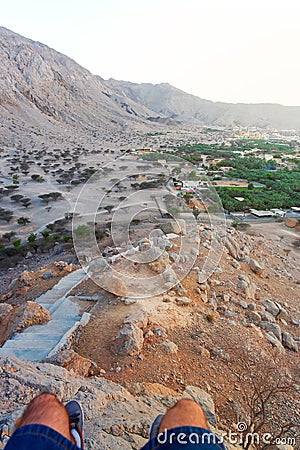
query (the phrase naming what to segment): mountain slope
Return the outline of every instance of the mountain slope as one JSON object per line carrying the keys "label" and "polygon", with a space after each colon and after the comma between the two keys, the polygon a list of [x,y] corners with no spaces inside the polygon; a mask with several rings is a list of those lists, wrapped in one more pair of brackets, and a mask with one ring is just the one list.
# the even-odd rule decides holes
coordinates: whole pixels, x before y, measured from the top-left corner
{"label": "mountain slope", "polygon": [[124,96],[127,96],[135,102],[145,106],[160,115],[164,115],[180,121],[185,122],[203,125],[213,125],[228,126],[232,125],[265,127],[281,129],[300,129],[300,107],[296,106],[292,107],[275,104],[234,104],[208,101],[184,92],[166,83],[158,84],[138,84],[110,79],[104,82],[107,87]]}
{"label": "mountain slope", "polygon": [[118,103],[111,98],[110,90],[99,79],[71,59],[42,44],[25,38],[0,26],[0,52],[1,66],[0,89],[0,115],[5,117],[8,113],[13,112],[15,119],[25,120],[28,124],[37,124],[41,126],[49,124],[67,124],[85,129],[124,128],[130,124],[146,122],[147,118],[153,114],[144,107],[129,100]]}

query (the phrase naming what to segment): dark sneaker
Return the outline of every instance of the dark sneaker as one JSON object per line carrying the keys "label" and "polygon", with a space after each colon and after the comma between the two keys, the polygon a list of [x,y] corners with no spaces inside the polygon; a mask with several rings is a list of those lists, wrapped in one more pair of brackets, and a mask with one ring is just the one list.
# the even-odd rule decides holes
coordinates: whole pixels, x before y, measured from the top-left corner
{"label": "dark sneaker", "polygon": [[159,429],[162,419],[164,416],[164,414],[159,414],[154,420],[151,425],[149,435],[150,440],[157,437],[159,433]]}
{"label": "dark sneaker", "polygon": [[82,449],[84,448],[83,432],[84,416],[83,411],[80,405],[76,400],[72,400],[65,405],[65,407],[68,413],[69,417],[71,433],[75,440],[78,447]]}

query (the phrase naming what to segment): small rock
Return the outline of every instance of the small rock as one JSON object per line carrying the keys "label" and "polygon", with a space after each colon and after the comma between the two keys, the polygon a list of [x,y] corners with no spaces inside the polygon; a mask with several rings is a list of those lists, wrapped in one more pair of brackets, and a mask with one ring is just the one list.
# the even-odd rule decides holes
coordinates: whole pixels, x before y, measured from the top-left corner
{"label": "small rock", "polygon": [[7,289],[9,291],[15,287],[17,282],[18,282],[18,278],[14,278],[10,283]]}
{"label": "small rock", "polygon": [[152,330],[148,330],[144,335],[145,340],[146,339],[151,337],[155,335],[154,334]]}
{"label": "small rock", "polygon": [[267,311],[268,312],[274,316],[276,318],[280,311],[278,306],[272,301],[268,299],[266,299],[263,301],[263,305]]}
{"label": "small rock", "polygon": [[167,340],[160,345],[160,347],[164,352],[173,354],[178,352],[178,347],[174,342]]}
{"label": "small rock", "polygon": [[266,312],[263,312],[261,318],[262,316],[262,321],[270,322],[271,323],[275,323],[275,319],[273,315],[268,312],[264,311]]}
{"label": "small rock", "polygon": [[247,311],[246,316],[246,317],[249,321],[253,323],[257,323],[261,321],[261,317],[260,314],[254,311]]}
{"label": "small rock", "polygon": [[77,375],[84,376],[90,376],[93,372],[92,368],[93,364],[91,360],[81,356],[81,355],[70,349],[68,350],[61,350],[49,358],[46,359],[46,362],[63,367],[70,371],[71,371]]}
{"label": "small rock", "polygon": [[0,322],[6,317],[13,308],[12,305],[11,305],[7,303],[1,303],[0,306]]}
{"label": "small rock", "polygon": [[138,301],[137,300],[133,298],[126,298],[124,302],[126,304],[124,305],[129,305],[134,304]]}
{"label": "small rock", "polygon": [[255,311],[256,309],[257,308],[255,303],[249,303],[247,306],[247,308],[251,311]]}
{"label": "small rock", "polygon": [[243,301],[240,301],[239,304],[243,309],[247,309],[248,307],[248,306],[247,302]]}
{"label": "small rock", "polygon": [[230,301],[230,295],[225,293],[223,293],[223,301],[227,303]]}
{"label": "small rock", "polygon": [[236,318],[238,317],[238,313],[237,313],[233,311],[226,311],[224,314],[225,317],[232,318]]}
{"label": "small rock", "polygon": [[113,346],[114,352],[121,355],[127,355],[131,356],[139,354],[142,350],[143,344],[144,339],[142,330],[135,325],[131,323],[132,324],[126,324],[120,331],[115,338],[115,342]]}
{"label": "small rock", "polygon": [[264,268],[261,263],[254,259],[250,259],[249,262],[249,266],[252,271],[253,272],[258,275],[261,275],[263,273],[264,269]]}
{"label": "small rock", "polygon": [[277,348],[281,353],[284,352],[284,348],[280,341],[277,338],[274,334],[273,332],[266,333],[266,338],[272,345],[272,346]]}
{"label": "small rock", "polygon": [[240,263],[238,261],[234,260],[231,261],[231,266],[237,269],[240,269],[241,267]]}
{"label": "small rock", "polygon": [[257,288],[255,284],[250,280],[248,276],[244,274],[240,274],[238,278],[240,278],[238,280],[237,287],[241,289],[244,292],[246,299],[254,299],[255,297],[256,290]]}
{"label": "small rock", "polygon": [[162,327],[158,327],[154,329],[153,332],[156,336],[161,337],[167,337],[167,335],[166,330]]}
{"label": "small rock", "polygon": [[42,276],[43,279],[46,280],[51,278],[52,277],[52,273],[51,270],[47,270],[49,271],[44,272]]}
{"label": "small rock", "polygon": [[260,321],[258,324],[259,327],[268,332],[272,332],[276,337],[280,342],[281,340],[281,331],[280,326],[274,323],[271,323],[263,321]]}
{"label": "small rock", "polygon": [[293,351],[298,352],[298,345],[293,338],[288,332],[283,332],[282,335],[282,342],[283,346]]}
{"label": "small rock", "polygon": [[177,297],[175,300],[178,305],[183,306],[187,306],[191,303],[191,299],[190,299],[186,297]]}

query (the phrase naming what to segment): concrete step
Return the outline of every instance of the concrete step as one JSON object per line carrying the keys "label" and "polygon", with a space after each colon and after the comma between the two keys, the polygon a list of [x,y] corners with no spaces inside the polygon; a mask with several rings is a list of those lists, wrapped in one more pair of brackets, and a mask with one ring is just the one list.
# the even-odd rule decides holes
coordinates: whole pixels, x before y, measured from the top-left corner
{"label": "concrete step", "polygon": [[78,320],[77,316],[76,318],[72,319],[51,320],[47,323],[42,325],[36,325],[32,326],[25,330],[22,334],[24,335],[28,333],[44,333],[50,335],[51,332],[51,334],[58,333],[56,334],[64,333],[64,330],[71,328],[76,320]]}
{"label": "concrete step", "polygon": [[53,306],[50,311],[51,317],[53,319],[68,319],[66,318],[74,319],[78,318],[79,314],[79,306],[75,303],[66,298],[62,300],[64,301],[59,301],[54,305]]}
{"label": "concrete step", "polygon": [[27,350],[31,349],[40,350],[46,350],[49,352],[57,343],[57,341],[52,339],[40,340],[34,339],[30,338],[32,339],[24,339],[23,341],[19,340],[9,340],[3,345],[2,349],[6,350],[9,349],[14,349],[19,350],[23,349]]}
{"label": "concrete step", "polygon": [[53,304],[55,301],[64,296],[70,291],[81,281],[85,278],[86,274],[83,269],[79,269],[62,278],[54,287],[43,294],[38,298],[35,301],[40,304]]}
{"label": "concrete step", "polygon": [[0,357],[14,356],[25,361],[39,361],[46,358],[51,351],[59,344],[62,338],[71,330],[75,323],[81,320],[78,304],[67,298],[67,294],[80,282],[87,276],[82,268],[64,277],[51,289],[37,299],[36,302],[48,309],[52,317],[48,323],[41,325],[35,325],[28,328],[21,333],[17,333],[0,348]]}
{"label": "concrete step", "polygon": [[20,359],[24,361],[40,361],[46,358],[49,352],[48,350],[42,349],[35,350],[33,349],[20,349],[22,350],[14,349],[8,349],[0,348],[0,356],[1,358],[13,356]]}
{"label": "concrete step", "polygon": [[45,340],[49,340],[49,339],[51,335],[51,340],[59,341],[61,338],[63,334],[61,333],[53,334],[49,335],[49,333],[36,333],[30,332],[26,333],[24,332],[22,333],[14,334],[11,340],[15,341],[19,341],[21,342],[28,339]]}

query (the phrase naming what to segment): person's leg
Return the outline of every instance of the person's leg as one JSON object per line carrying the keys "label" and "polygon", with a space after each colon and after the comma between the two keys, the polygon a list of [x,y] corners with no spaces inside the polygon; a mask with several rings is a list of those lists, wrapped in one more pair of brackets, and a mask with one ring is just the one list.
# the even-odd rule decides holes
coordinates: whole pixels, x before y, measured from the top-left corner
{"label": "person's leg", "polygon": [[166,430],[184,426],[191,426],[208,429],[209,428],[207,423],[206,418],[202,409],[198,404],[191,400],[187,399],[182,399],[177,402],[173,407],[166,412],[161,421],[159,428],[160,433]]}
{"label": "person's leg", "polygon": [[152,424],[150,431],[150,436],[149,440],[141,450],[176,450],[182,449],[187,450],[197,448],[201,448],[204,450],[226,450],[223,444],[210,430],[205,415],[201,407],[191,399],[181,399],[170,409],[163,415],[159,415]]}
{"label": "person's leg", "polygon": [[17,428],[27,425],[36,424],[44,425],[56,431],[75,444],[75,441],[70,431],[69,417],[66,409],[62,403],[52,394],[44,393],[34,398],[29,404],[24,413],[17,423]]}

